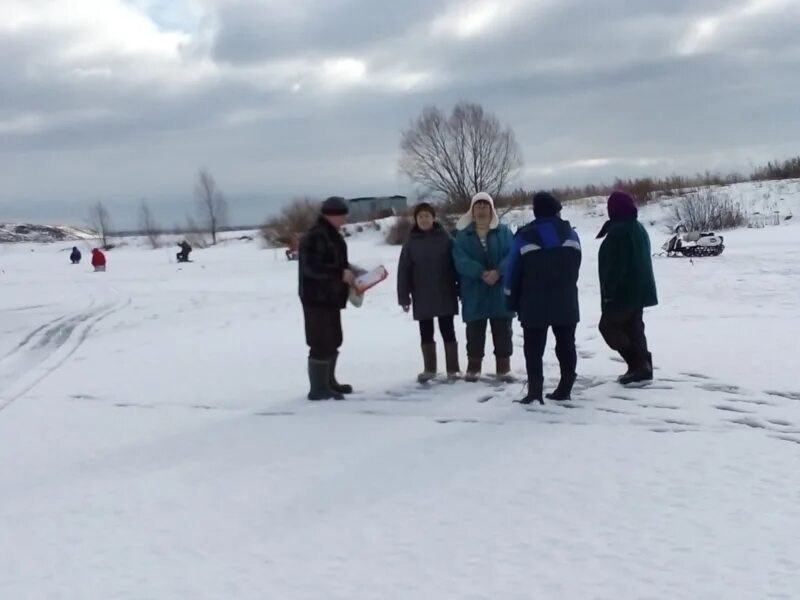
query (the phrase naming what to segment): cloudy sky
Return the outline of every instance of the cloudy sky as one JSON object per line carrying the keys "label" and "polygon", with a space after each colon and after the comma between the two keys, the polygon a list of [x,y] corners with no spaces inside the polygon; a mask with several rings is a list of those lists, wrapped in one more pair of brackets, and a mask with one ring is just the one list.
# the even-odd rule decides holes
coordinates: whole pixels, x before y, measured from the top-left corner
{"label": "cloudy sky", "polygon": [[71,0],[0,0],[0,219],[82,220],[88,203],[102,198],[127,221],[140,198],[147,197],[173,225],[187,211],[197,168],[207,166],[232,202],[235,221],[256,222],[286,199],[302,195],[411,193],[411,187],[397,172],[399,131],[429,103],[448,108],[461,99],[479,103],[515,130],[525,164],[517,183],[529,188],[607,181],[618,175],[689,173],[707,169],[749,169],[751,164],[800,153],[800,0]]}

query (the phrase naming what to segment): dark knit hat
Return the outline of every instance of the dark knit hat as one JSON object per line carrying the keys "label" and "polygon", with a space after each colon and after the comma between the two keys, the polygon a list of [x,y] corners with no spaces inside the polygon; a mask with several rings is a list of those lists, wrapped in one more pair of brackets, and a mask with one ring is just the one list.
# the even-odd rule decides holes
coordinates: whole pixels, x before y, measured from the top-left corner
{"label": "dark knit hat", "polygon": [[331,196],[322,203],[321,214],[327,216],[343,216],[349,214],[349,208],[345,199],[338,196]]}
{"label": "dark knit hat", "polygon": [[433,206],[426,202],[421,202],[415,206],[413,213],[413,217],[416,222],[418,214],[422,212],[427,212],[431,214],[435,219],[436,215],[436,212]]}
{"label": "dark knit hat", "polygon": [[632,194],[621,190],[616,190],[609,196],[607,206],[608,214],[610,219],[615,221],[622,220],[632,220],[638,218],[638,211],[635,198]]}
{"label": "dark knit hat", "polygon": [[555,217],[562,209],[561,203],[551,194],[547,192],[537,192],[533,198],[533,210],[535,218],[542,218]]}

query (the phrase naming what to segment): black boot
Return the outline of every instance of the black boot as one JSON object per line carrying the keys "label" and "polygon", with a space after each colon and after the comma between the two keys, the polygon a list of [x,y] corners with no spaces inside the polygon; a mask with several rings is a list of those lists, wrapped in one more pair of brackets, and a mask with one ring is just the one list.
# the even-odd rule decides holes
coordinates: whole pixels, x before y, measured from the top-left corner
{"label": "black boot", "polygon": [[548,399],[560,401],[566,401],[571,399],[571,391],[576,379],[576,373],[562,373],[559,384],[553,392],[546,395]]}
{"label": "black boot", "polygon": [[312,401],[327,400],[340,400],[345,397],[333,391],[330,386],[331,360],[324,360],[308,359],[308,369],[310,388],[307,398]]}
{"label": "black boot", "polygon": [[337,382],[335,371],[338,360],[338,351],[331,360],[331,365],[329,381],[330,381],[330,387],[332,391],[338,394],[351,394],[353,390],[352,386],[347,384],[341,384]]}
{"label": "black boot", "polygon": [[635,359],[632,353],[632,348],[625,348],[618,351],[620,355],[626,363],[627,369],[625,373],[617,378],[617,382],[622,382],[623,378],[628,378],[635,369]]}
{"label": "black boot", "polygon": [[631,359],[628,372],[618,378],[618,382],[623,385],[648,381],[653,380],[652,356],[649,352],[639,353],[632,349],[629,355]]}
{"label": "black boot", "polygon": [[543,383],[541,379],[535,381],[529,377],[527,395],[519,403],[526,405],[536,402],[543,405],[544,403],[542,397]]}

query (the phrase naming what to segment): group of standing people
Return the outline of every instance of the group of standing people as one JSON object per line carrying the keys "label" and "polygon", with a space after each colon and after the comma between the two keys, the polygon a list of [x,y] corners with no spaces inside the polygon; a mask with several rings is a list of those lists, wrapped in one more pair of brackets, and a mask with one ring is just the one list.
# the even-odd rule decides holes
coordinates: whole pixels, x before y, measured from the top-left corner
{"label": "group of standing people", "polygon": [[[577,286],[582,257],[580,238],[569,222],[561,218],[561,203],[552,195],[542,191],[533,196],[534,220],[514,234],[500,220],[490,194],[481,191],[472,198],[469,210],[458,220],[454,237],[436,219],[435,207],[424,202],[415,207],[413,228],[401,252],[397,274],[398,304],[418,322],[423,364],[418,380],[425,384],[436,377],[438,370],[435,331],[437,324],[444,343],[445,371],[450,381],[462,377],[454,319],[460,312],[466,327],[466,382],[479,381],[483,368],[487,329],[491,329],[497,381],[514,381],[511,372],[513,318],[518,317],[523,330],[528,390],[521,403],[543,402],[543,357],[549,328],[553,328],[560,371],[560,383],[547,397],[554,400],[569,400],[577,375],[576,327],[580,318]],[[643,309],[657,304],[648,233],[639,222],[635,198],[626,192],[614,191],[607,200],[608,218],[597,237],[604,238],[598,255],[602,313],[599,328],[605,342],[625,360],[628,370],[617,379],[623,385],[653,378],[652,359],[644,332]],[[301,241],[299,251],[300,295],[304,310],[307,342],[309,346],[310,400],[340,399],[353,388],[336,382],[335,369],[342,338],[340,311],[346,307],[349,287],[356,278],[347,256],[347,246],[339,231],[347,218],[347,203],[340,197],[331,197],[323,203],[320,218]]]}

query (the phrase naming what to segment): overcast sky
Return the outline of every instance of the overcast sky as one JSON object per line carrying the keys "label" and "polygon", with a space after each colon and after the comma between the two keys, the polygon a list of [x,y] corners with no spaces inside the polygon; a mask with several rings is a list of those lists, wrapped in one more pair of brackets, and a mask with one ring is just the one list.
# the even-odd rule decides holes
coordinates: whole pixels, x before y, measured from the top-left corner
{"label": "overcast sky", "polygon": [[525,164],[517,183],[529,188],[608,181],[619,175],[689,173],[707,169],[749,169],[751,164],[800,153],[800,0],[401,0],[0,0],[0,219],[83,220],[87,203],[102,198],[129,220],[140,197],[149,198],[166,219],[177,221],[189,206],[196,169],[207,166],[233,203],[236,222],[257,222],[276,205],[293,196],[410,194],[410,186],[397,172],[399,131],[428,104],[448,108],[461,99],[480,103],[516,132]]}

